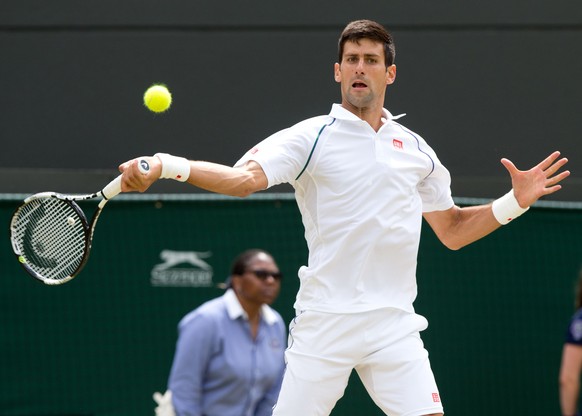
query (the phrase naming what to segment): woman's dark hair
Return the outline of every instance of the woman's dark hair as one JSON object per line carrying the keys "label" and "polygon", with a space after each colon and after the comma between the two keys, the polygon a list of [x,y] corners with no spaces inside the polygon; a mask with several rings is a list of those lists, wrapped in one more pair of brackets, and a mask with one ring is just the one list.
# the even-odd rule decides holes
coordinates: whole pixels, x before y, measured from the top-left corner
{"label": "woman's dark hair", "polygon": [[233,262],[231,268],[231,276],[236,275],[240,275],[244,274],[247,270],[248,266],[253,259],[258,255],[263,253],[267,255],[272,258],[273,256],[265,250],[259,249],[250,249],[243,252],[236,257]]}

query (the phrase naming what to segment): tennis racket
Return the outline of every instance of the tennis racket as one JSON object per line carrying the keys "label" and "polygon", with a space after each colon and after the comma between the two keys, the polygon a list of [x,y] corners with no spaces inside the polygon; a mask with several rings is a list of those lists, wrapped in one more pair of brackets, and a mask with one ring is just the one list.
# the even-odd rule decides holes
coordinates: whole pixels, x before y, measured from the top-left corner
{"label": "tennis racket", "polygon": [[[27,197],[22,204],[17,208],[12,217],[10,227],[12,248],[20,264],[33,277],[48,285],[57,285],[65,283],[77,276],[88,260],[95,228],[98,219],[106,203],[121,192],[121,174],[99,192],[85,195],[66,195],[54,192],[42,192]],[[81,201],[93,199],[98,197],[102,198],[89,223],[83,211],[75,201]]]}

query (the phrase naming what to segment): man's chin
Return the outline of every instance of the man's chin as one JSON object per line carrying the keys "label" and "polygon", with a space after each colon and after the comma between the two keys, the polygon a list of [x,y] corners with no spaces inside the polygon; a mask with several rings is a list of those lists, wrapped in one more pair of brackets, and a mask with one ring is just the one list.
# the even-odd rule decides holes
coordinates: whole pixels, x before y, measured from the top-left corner
{"label": "man's chin", "polygon": [[352,96],[348,96],[346,100],[348,104],[351,108],[360,110],[364,110],[370,107],[370,105],[373,100],[369,97],[359,97],[351,95]]}

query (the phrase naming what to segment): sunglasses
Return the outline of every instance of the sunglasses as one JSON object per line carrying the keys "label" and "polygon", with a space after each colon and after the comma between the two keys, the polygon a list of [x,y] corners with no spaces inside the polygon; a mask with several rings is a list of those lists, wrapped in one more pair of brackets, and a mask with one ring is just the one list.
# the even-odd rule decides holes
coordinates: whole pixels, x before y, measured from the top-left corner
{"label": "sunglasses", "polygon": [[283,276],[281,272],[272,272],[267,270],[261,269],[257,269],[259,270],[249,270],[248,272],[253,274],[258,278],[263,281],[267,279],[270,275],[271,276],[277,281],[281,280]]}

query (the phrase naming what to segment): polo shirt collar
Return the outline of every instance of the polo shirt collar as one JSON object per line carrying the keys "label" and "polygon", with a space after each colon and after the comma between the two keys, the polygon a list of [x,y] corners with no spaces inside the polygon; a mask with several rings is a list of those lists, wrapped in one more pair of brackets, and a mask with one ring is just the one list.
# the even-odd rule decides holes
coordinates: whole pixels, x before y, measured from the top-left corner
{"label": "polo shirt collar", "polygon": [[[230,319],[234,320],[240,317],[248,321],[248,316],[242,307],[233,289],[228,288],[223,296]],[[277,322],[276,316],[273,310],[267,305],[263,304],[261,308],[261,316],[267,324],[272,325]]]}
{"label": "polo shirt collar", "polygon": [[[354,121],[358,121],[361,119],[348,110],[344,108],[341,104],[332,104],[332,108],[329,116],[335,117],[334,118],[347,120]],[[395,120],[405,115],[405,114],[394,116],[386,109],[384,107],[382,110],[382,122],[385,123],[388,121]]]}
{"label": "polo shirt collar", "polygon": [[[355,121],[361,119],[345,108],[340,104],[334,103],[332,107],[330,114],[333,117],[340,119],[352,120]],[[392,114],[384,108],[382,110],[382,118],[389,120],[393,118]]]}

